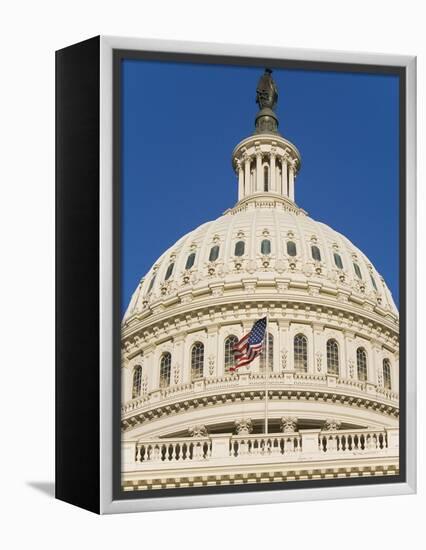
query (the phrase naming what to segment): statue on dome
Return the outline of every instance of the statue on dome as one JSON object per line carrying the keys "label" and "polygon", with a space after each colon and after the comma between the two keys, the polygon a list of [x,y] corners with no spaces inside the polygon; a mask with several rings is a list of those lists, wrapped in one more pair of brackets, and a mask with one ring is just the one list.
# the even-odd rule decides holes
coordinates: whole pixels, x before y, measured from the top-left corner
{"label": "statue on dome", "polygon": [[274,109],[277,103],[278,97],[278,90],[274,81],[272,77],[272,69],[266,68],[264,73],[260,79],[257,87],[256,102],[259,106],[260,109],[268,108],[270,109]]}

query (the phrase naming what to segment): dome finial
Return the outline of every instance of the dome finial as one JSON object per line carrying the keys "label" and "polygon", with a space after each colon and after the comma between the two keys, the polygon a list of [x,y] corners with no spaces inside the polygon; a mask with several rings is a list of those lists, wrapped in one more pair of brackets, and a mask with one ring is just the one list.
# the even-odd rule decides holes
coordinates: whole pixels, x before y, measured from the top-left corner
{"label": "dome finial", "polygon": [[256,102],[259,106],[260,109],[256,117],[255,128],[256,126],[256,133],[278,133],[278,118],[273,110],[277,104],[278,98],[278,89],[272,77],[272,70],[266,67],[264,73],[259,80],[256,92]]}

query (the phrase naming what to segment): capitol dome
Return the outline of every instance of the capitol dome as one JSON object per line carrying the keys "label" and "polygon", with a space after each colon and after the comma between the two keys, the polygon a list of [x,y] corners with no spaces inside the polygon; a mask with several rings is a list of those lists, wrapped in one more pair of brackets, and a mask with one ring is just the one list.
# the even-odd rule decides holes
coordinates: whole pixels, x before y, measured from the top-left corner
{"label": "capitol dome", "polygon": [[[387,285],[368,258],[344,236],[323,223],[313,220],[295,201],[295,181],[302,162],[298,149],[278,132],[278,120],[274,111],[276,99],[267,104],[260,99],[254,134],[240,142],[232,152],[232,165],[238,181],[238,202],[217,219],[192,230],[164,252],[142,278],[129,303],[122,324],[122,381],[123,487],[127,490],[198,485],[191,469],[195,467],[203,484],[246,482],[262,474],[270,481],[302,475],[313,477],[390,474],[398,472],[398,312]],[[233,373],[233,347],[263,315],[268,318],[268,343],[260,357]],[[263,77],[268,85],[276,87],[268,71]]]}

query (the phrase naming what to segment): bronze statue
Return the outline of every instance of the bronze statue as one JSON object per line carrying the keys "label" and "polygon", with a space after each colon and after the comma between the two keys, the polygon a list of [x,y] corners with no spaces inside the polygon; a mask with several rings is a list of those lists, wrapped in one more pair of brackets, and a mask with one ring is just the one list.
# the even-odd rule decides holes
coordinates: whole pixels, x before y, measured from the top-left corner
{"label": "bronze statue", "polygon": [[258,84],[257,89],[256,102],[259,106],[260,110],[261,109],[267,108],[272,109],[276,106],[278,98],[278,91],[275,83],[272,77],[272,70],[267,68],[266,68],[264,73],[261,77]]}

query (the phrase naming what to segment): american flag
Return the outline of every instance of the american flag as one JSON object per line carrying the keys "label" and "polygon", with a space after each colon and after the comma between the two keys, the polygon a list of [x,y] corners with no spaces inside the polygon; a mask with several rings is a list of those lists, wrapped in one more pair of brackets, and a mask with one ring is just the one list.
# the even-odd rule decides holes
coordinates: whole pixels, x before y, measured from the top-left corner
{"label": "american flag", "polygon": [[267,318],[265,317],[255,322],[250,332],[238,341],[233,348],[235,360],[235,365],[229,369],[232,372],[241,367],[250,364],[262,351],[263,343],[265,338],[265,334],[267,323]]}

